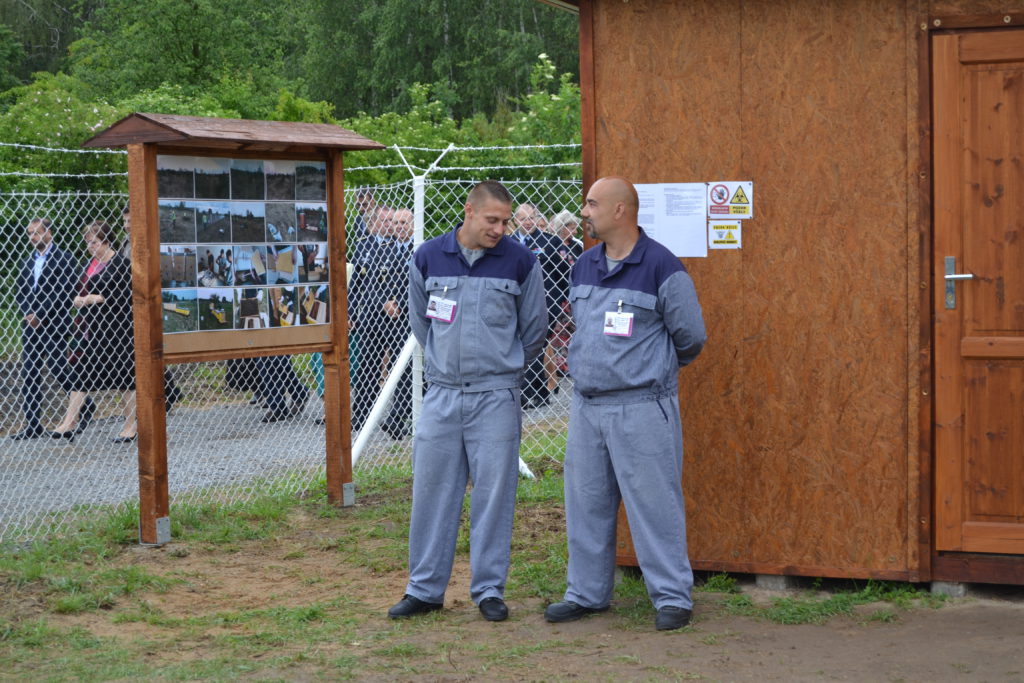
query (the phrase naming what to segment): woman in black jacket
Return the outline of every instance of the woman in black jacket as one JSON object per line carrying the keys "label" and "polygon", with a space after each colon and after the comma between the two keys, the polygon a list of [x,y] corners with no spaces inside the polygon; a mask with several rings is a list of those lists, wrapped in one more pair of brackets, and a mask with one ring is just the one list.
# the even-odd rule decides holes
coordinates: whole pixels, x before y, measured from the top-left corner
{"label": "woman in black jacket", "polygon": [[125,421],[115,442],[121,443],[134,441],[137,434],[135,414],[135,377],[131,298],[132,294],[130,263],[112,247],[114,231],[105,221],[96,221],[83,228],[83,237],[91,259],[81,278],[78,294],[72,302],[76,309],[69,349],[68,389],[70,393],[69,404],[63,420],[51,434],[54,438],[73,440],[79,421],[86,422],[92,417],[81,411],[89,392],[115,389],[127,392],[125,403]]}

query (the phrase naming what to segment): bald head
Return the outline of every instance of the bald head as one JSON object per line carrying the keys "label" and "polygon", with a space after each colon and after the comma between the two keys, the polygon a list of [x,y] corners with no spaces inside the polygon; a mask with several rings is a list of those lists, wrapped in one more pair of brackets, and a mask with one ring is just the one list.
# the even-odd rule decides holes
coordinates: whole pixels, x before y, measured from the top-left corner
{"label": "bald head", "polygon": [[635,187],[627,179],[617,176],[609,176],[596,181],[590,188],[581,214],[585,228],[591,238],[600,239],[606,242],[634,242],[638,233],[638,213],[639,201]]}

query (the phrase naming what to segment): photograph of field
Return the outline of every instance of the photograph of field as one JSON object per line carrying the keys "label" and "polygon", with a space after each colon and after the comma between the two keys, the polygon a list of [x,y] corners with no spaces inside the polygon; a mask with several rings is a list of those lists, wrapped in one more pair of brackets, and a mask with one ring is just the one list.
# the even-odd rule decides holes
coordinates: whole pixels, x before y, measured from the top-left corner
{"label": "photograph of field", "polygon": [[195,287],[197,282],[197,260],[196,249],[191,246],[176,246],[160,245],[160,260],[161,288]]}
{"label": "photograph of field", "polygon": [[326,242],[328,238],[327,215],[327,203],[316,202],[296,203],[296,210],[298,241],[303,242]]}
{"label": "photograph of field", "polygon": [[164,289],[162,293],[162,316],[164,333],[194,332],[198,330],[199,320],[197,301],[197,289],[168,290]]}
{"label": "photograph of field", "polygon": [[264,169],[266,180],[266,200],[286,200],[290,201],[296,198],[296,161],[269,160],[264,162]]}
{"label": "photograph of field", "polygon": [[193,198],[195,194],[195,158],[178,156],[158,155],[157,160],[157,180],[158,196],[162,198]]}
{"label": "photograph of field", "polygon": [[326,162],[304,161],[297,162],[295,172],[296,178],[295,199],[309,201],[326,201]]}
{"label": "photograph of field", "polygon": [[229,330],[234,328],[234,315],[233,290],[226,288],[199,288],[197,296],[199,315],[199,330]]}
{"label": "photograph of field", "polygon": [[197,242],[232,242],[232,236],[230,214],[230,202],[193,202],[196,213],[197,231]]}
{"label": "photograph of field", "polygon": [[191,202],[179,200],[166,200],[160,199],[159,203],[160,242],[164,244],[173,243],[196,243],[196,231],[195,210]]}
{"label": "photograph of field", "polygon": [[231,232],[234,241],[253,242],[262,242],[266,239],[265,216],[265,207],[263,202],[244,202],[236,201],[230,203]]}
{"label": "photograph of field", "polygon": [[201,157],[195,159],[195,197],[201,199],[230,199],[230,159]]}
{"label": "photograph of field", "polygon": [[230,172],[231,178],[231,198],[237,200],[263,200],[265,196],[265,179],[262,160],[232,159]]}

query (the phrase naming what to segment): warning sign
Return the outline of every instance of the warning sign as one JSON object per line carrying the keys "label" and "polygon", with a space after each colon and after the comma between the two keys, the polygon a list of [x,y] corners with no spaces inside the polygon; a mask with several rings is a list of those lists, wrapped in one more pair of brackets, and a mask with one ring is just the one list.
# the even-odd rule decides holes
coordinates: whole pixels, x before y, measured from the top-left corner
{"label": "warning sign", "polygon": [[712,219],[749,219],[753,217],[753,181],[722,181],[708,183],[708,217]]}
{"label": "warning sign", "polygon": [[708,245],[710,249],[740,249],[742,245],[741,233],[742,231],[742,222],[737,220],[708,220]]}

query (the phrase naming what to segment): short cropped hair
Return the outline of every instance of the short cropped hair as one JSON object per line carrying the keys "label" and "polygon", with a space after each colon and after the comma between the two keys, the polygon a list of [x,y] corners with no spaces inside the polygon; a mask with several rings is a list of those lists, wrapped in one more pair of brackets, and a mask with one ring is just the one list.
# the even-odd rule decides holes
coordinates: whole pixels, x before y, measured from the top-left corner
{"label": "short cropped hair", "polygon": [[486,198],[496,200],[502,203],[510,205],[514,202],[512,195],[504,185],[498,181],[494,180],[486,180],[479,183],[472,188],[467,198],[468,203],[475,206]]}
{"label": "short cropped hair", "polygon": [[45,230],[49,231],[51,226],[51,219],[43,217],[41,218],[33,218],[29,220],[27,225],[31,225],[38,224],[42,225]]}

